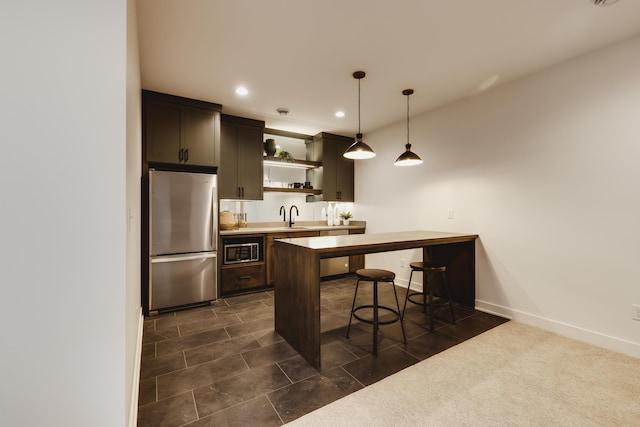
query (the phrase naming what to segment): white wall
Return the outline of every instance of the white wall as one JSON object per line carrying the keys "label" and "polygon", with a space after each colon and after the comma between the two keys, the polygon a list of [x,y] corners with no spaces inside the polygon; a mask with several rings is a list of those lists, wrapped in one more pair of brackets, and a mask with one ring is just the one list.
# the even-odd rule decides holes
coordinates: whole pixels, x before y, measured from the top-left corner
{"label": "white wall", "polygon": [[[631,319],[631,303],[640,304],[640,193],[637,188],[640,181],[640,36],[573,60],[479,95],[411,119],[411,139],[414,151],[426,161],[421,167],[395,168],[391,163],[402,152],[406,129],[404,122],[365,136],[366,141],[377,151],[377,157],[356,164],[356,193],[359,212],[366,212],[368,232],[421,229],[473,232],[481,236],[477,246],[477,308],[504,315],[635,356],[640,356],[640,322]],[[419,252],[402,252],[367,256],[367,264],[385,266],[397,272],[406,283],[409,271],[400,268],[400,259],[419,259]],[[449,209],[454,210],[454,219],[447,219]],[[430,96],[417,92],[412,96]]]}
{"label": "white wall", "polygon": [[2,206],[0,212],[2,307],[0,318],[3,329],[0,383],[0,426],[118,426],[127,423],[130,363],[131,316],[124,311],[134,310],[136,303],[131,296],[135,263],[128,265],[124,255],[134,253],[127,232],[127,201],[135,199],[135,191],[128,192],[127,140],[134,138],[126,124],[127,52],[127,1],[81,1],[64,0],[53,2],[10,2],[3,5],[0,17],[0,50],[3,54],[0,85],[2,144],[0,163]]}
{"label": "white wall", "polygon": [[126,267],[125,324],[125,369],[123,373],[125,380],[125,398],[126,410],[129,426],[135,426],[137,422],[137,408],[142,338],[143,317],[141,301],[141,199],[142,152],[141,147],[142,136],[141,115],[141,91],[136,4],[136,0],[127,0],[127,43],[126,138],[126,201],[127,213],[126,236],[126,253],[125,257]]}

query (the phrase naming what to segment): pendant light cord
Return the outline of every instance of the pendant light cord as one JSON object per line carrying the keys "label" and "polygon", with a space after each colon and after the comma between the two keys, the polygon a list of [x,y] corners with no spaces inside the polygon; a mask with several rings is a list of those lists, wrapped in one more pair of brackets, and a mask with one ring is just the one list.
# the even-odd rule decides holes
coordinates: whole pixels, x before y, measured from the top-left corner
{"label": "pendant light cord", "polygon": [[358,79],[358,134],[362,133],[361,132],[361,122],[360,107],[361,103],[360,92],[361,94],[360,85],[361,79]]}
{"label": "pendant light cord", "polygon": [[407,144],[409,144],[409,96],[411,95],[407,95]]}

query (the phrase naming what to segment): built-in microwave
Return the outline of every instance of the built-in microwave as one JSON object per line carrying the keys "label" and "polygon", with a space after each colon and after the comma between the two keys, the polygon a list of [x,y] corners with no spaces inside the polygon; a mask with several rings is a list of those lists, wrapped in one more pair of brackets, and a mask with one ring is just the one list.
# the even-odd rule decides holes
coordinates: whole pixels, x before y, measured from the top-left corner
{"label": "built-in microwave", "polygon": [[252,262],[263,261],[263,237],[259,236],[260,237],[243,237],[223,238],[223,260],[224,264],[231,264]]}

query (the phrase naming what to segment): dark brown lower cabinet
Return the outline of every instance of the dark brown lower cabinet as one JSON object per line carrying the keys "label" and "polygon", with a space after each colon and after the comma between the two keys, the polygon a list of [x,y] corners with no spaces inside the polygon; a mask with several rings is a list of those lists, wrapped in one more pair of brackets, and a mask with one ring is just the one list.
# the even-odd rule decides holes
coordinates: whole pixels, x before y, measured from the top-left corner
{"label": "dark brown lower cabinet", "polygon": [[274,242],[276,239],[306,237],[315,237],[319,236],[319,231],[297,231],[299,232],[275,233],[270,233],[266,235],[266,241],[265,258],[267,266],[266,273],[267,284],[273,287],[273,273],[275,264],[274,249]]}
{"label": "dark brown lower cabinet", "polygon": [[[349,258],[349,270],[351,273],[355,272],[359,269],[365,268],[365,255],[350,255]],[[363,229],[350,229],[348,234],[364,234],[365,230]]]}
{"label": "dark brown lower cabinet", "polygon": [[223,296],[235,293],[246,291],[253,289],[264,287],[266,282],[265,273],[265,262],[230,266],[225,266],[221,268],[220,281],[220,291]]}

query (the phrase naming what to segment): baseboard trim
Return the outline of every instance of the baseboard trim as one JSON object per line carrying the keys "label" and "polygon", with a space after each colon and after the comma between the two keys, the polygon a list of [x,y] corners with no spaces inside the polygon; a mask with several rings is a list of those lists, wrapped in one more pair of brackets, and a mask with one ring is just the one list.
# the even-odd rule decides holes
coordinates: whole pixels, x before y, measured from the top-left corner
{"label": "baseboard trim", "polygon": [[[395,282],[396,285],[400,287],[407,288],[408,288],[409,283],[408,279],[404,279],[396,277]],[[421,282],[413,281],[412,282],[411,287],[411,291],[422,292],[423,288],[423,284]]]}
{"label": "baseboard trim", "polygon": [[132,380],[131,400],[129,410],[129,420],[128,427],[136,427],[137,425],[138,404],[139,394],[140,369],[141,365],[142,342],[144,321],[144,315],[141,307],[140,306],[138,316],[138,328],[136,348],[135,361],[133,372],[134,377]]}
{"label": "baseboard trim", "polygon": [[499,305],[476,299],[475,306],[477,310],[500,316],[556,333],[560,335],[634,357],[640,358],[640,344],[572,325],[562,322],[557,321]]}

